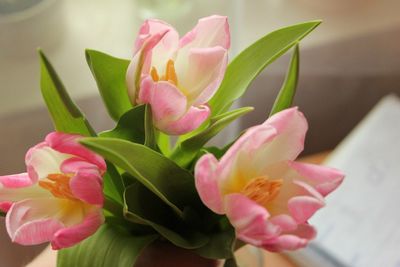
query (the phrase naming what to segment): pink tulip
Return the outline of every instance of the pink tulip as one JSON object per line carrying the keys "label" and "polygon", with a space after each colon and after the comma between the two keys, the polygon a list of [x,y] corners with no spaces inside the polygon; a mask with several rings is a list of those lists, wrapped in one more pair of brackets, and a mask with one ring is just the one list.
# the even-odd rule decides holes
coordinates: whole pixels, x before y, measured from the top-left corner
{"label": "pink tulip", "polygon": [[72,246],[93,234],[104,221],[102,210],[103,203],[102,182],[102,176],[106,170],[106,165],[103,159],[78,143],[80,136],[54,132],[46,136],[45,141],[33,147],[27,152],[25,160],[27,168],[27,173],[4,176],[0,176],[0,208],[7,213],[6,218],[6,228],[12,241],[24,245],[32,245],[50,241],[54,250]]}
{"label": "pink tulip", "polygon": [[127,72],[127,82],[129,94],[132,104],[150,104],[153,112],[153,122],[156,127],[167,134],[178,135],[186,133],[195,129],[208,118],[210,111],[207,103],[219,86],[223,78],[227,63],[227,51],[230,46],[230,38],[228,22],[226,17],[218,16],[213,16],[200,19],[195,28],[180,39],[176,30],[166,23],[158,20],[148,20],[141,27],[135,44],[134,55]]}
{"label": "pink tulip", "polygon": [[219,161],[211,154],[207,154],[201,157],[196,165],[195,171],[196,187],[202,200],[208,208],[219,214],[226,214],[231,223],[235,227],[238,238],[248,243],[271,251],[294,250],[305,246],[316,234],[315,230],[307,221],[317,210],[324,206],[324,197],[337,188],[341,183],[344,177],[341,172],[327,167],[295,162],[294,161],[302,150],[307,129],[307,123],[302,113],[295,108],[291,108],[276,114],[260,125],[250,128],[244,135],[239,138]]}

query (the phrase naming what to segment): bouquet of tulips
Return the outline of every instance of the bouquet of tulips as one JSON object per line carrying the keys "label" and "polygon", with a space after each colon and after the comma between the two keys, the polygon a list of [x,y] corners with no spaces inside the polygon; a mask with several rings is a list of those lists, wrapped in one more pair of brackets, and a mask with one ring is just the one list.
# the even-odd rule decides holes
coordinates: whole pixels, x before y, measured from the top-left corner
{"label": "bouquet of tulips", "polygon": [[[297,107],[291,107],[297,81],[299,62],[298,42],[320,24],[318,20],[286,27],[271,33],[252,44],[228,64],[228,52],[230,45],[230,35],[227,17],[211,16],[199,20],[195,27],[181,38],[173,27],[160,20],[147,20],[141,27],[133,48],[132,60],[119,59],[97,51],[86,50],[86,58],[108,112],[115,121],[115,128],[97,134],[69,96],[60,79],[43,52],[39,51],[41,63],[41,91],[56,130],[48,134],[42,142],[32,147],[25,155],[26,172],[14,175],[0,176],[0,208],[6,218],[6,227],[11,240],[24,246],[50,242],[53,249],[58,250],[58,267],[133,266],[139,255],[146,247],[157,240],[191,251],[204,258],[215,259],[226,259],[225,266],[236,266],[234,251],[247,243],[270,251],[293,250],[304,247],[317,233],[307,220],[324,205],[324,197],[335,189],[343,181],[343,173],[333,169],[294,161],[302,150],[307,129],[307,121]],[[252,111],[251,107],[230,109],[235,100],[241,97],[255,77],[268,65],[291,48],[294,48],[286,78],[268,119],[264,123],[249,128],[222,148],[207,146],[207,142],[233,121]]]}

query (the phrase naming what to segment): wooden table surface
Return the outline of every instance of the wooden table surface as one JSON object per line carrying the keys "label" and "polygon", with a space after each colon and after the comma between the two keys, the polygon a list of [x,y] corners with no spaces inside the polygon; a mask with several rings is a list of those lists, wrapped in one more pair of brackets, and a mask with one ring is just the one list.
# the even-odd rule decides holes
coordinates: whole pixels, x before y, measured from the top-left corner
{"label": "wooden table surface", "polygon": [[[264,252],[265,267],[298,267],[293,263],[288,259],[288,258],[281,254],[277,253]],[[52,251],[50,248],[46,248],[33,262],[25,267],[54,267],[56,260],[56,252]],[[300,161],[309,163],[318,164],[322,163],[325,159],[328,156],[329,152],[323,152],[311,156],[303,157]]]}

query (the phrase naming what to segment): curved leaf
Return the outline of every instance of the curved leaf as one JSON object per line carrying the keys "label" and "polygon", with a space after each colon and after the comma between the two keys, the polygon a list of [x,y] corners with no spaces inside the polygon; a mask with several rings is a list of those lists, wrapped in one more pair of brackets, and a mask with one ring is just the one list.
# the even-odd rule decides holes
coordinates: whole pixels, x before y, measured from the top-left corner
{"label": "curved leaf", "polygon": [[185,206],[197,207],[202,206],[194,185],[194,178],[189,172],[181,168],[172,161],[164,156],[143,145],[130,142],[123,140],[112,138],[84,138],[81,143],[129,173],[164,201],[168,205],[173,208],[181,217]]}
{"label": "curved leaf", "polygon": [[49,61],[41,50],[38,50],[41,63],[41,80],[40,82],[42,95],[46,104],[56,130],[62,132],[80,134],[86,136],[92,136],[96,134],[79,109],[71,99],[57,74]]}
{"label": "curved leaf", "polygon": [[234,101],[243,95],[250,84],[263,69],[295,45],[319,25],[322,21],[311,21],[294,25],[280,29],[269,34],[259,40],[240,53],[228,66],[224,78],[220,87],[209,103],[212,111],[212,117],[228,110]]}
{"label": "curved leaf", "polygon": [[162,236],[177,246],[188,249],[199,248],[208,242],[208,237],[196,231],[189,229],[189,226],[184,224],[182,220],[178,217],[172,211],[164,202],[148,189],[140,183],[136,182],[129,186],[126,190],[124,196],[125,201],[124,212],[124,216],[129,220],[135,223],[141,223],[150,226]]}
{"label": "curved leaf", "polygon": [[255,109],[251,107],[244,107],[235,110],[226,112],[211,119],[210,124],[207,128],[193,136],[185,140],[178,145],[176,149],[170,157],[181,166],[187,166],[196,156],[199,151],[210,139],[216,135],[222,130],[230,123],[242,116]]}
{"label": "curved leaf", "polygon": [[145,117],[145,105],[139,105],[141,106],[136,106],[121,116],[115,128],[111,130],[100,133],[100,137],[109,137],[122,139],[130,141],[136,143],[144,144],[145,140],[145,121],[144,123]]}
{"label": "curved leaf", "polygon": [[127,87],[125,81],[126,72],[130,61],[113,57],[101,52],[93,50],[86,50],[85,54],[87,62],[95,79],[104,103],[111,117],[116,121],[127,111],[133,107],[129,99]]}
{"label": "curved leaf", "polygon": [[299,69],[299,47],[300,46],[296,45],[290,63],[284,82],[277,97],[275,101],[272,109],[270,113],[270,116],[287,108],[291,107],[296,91],[298,81]]}
{"label": "curved leaf", "polygon": [[61,250],[58,252],[57,263],[57,267],[94,267],[107,267],[111,266],[120,267],[132,267],[142,250],[156,239],[158,235],[134,236],[127,232],[124,232],[105,224],[92,236],[73,247]]}

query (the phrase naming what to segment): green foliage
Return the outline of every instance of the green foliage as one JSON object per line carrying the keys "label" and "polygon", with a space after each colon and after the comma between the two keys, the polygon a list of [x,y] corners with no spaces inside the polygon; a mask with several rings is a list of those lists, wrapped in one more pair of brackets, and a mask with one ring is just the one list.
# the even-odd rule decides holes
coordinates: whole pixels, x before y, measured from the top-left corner
{"label": "green foliage", "polygon": [[41,83],[40,81],[42,95],[46,104],[56,130],[62,132],[80,134],[86,136],[93,136],[95,133],[79,109],[71,99],[57,74],[49,61],[41,50],[39,50],[39,54],[41,63]]}
{"label": "green foliage", "polygon": [[191,249],[197,248],[202,246],[208,242],[208,237],[200,233],[187,224],[170,209],[170,207],[147,188],[140,183],[137,182],[130,185],[126,190],[124,196],[125,200],[124,215],[130,221],[134,223],[139,223],[151,226],[156,231],[163,237],[175,245],[182,248]]}
{"label": "green foliage", "polygon": [[130,61],[113,57],[101,52],[93,50],[86,50],[86,60],[96,81],[104,103],[111,117],[116,121],[126,112],[132,108],[132,105],[129,99],[127,87],[125,81],[126,72]]}
{"label": "green foliage", "polygon": [[209,103],[212,111],[212,117],[227,111],[234,101],[243,95],[250,84],[263,69],[295,45],[319,25],[322,21],[311,21],[290,26],[270,33],[253,44],[240,53],[228,66],[224,78],[220,87]]}
{"label": "green foliage", "polygon": [[236,238],[234,229],[230,224],[226,229],[210,234],[210,239],[208,243],[204,246],[195,250],[199,255],[206,258],[217,259],[228,259],[233,257],[233,253],[232,248]]}
{"label": "green foliage", "polygon": [[111,266],[120,267],[132,267],[142,250],[156,239],[157,235],[134,236],[130,233],[119,230],[107,224],[105,224],[92,236],[75,246],[70,248],[61,250],[58,252],[57,267],[107,267]]}
{"label": "green foliage", "polygon": [[84,138],[81,143],[121,168],[136,178],[140,182],[164,201],[168,205],[173,208],[175,212],[182,216],[184,207],[189,206],[195,207],[202,206],[194,185],[194,178],[189,172],[181,168],[171,160],[143,145],[130,142],[123,140],[111,138]]}
{"label": "green foliage", "polygon": [[152,115],[152,111],[150,105],[146,105],[145,116],[144,120],[145,136],[145,145],[150,148],[154,150],[158,150],[157,146],[157,142],[155,134],[155,129],[153,124]]}
{"label": "green foliage", "polygon": [[115,128],[111,130],[103,132],[99,135],[102,137],[107,137],[123,139],[132,142],[141,144],[145,144],[145,121],[144,123],[146,105],[135,106],[135,107],[131,109],[121,116]]}
{"label": "green foliage", "polygon": [[296,91],[298,81],[299,69],[299,47],[300,46],[296,45],[291,60],[284,82],[276,99],[272,109],[270,113],[270,116],[278,112],[291,107]]}
{"label": "green foliage", "polygon": [[[41,88],[42,94],[53,121],[56,130],[62,132],[80,134],[86,136],[94,136],[96,135],[89,123],[69,96],[61,81],[50,63],[42,51],[39,50],[39,52],[41,63]],[[122,196],[124,188],[121,183],[121,179],[112,164],[107,163],[108,170],[104,177],[104,191],[105,195],[122,205]]]}
{"label": "green foliage", "polygon": [[187,167],[193,160],[196,156],[199,151],[210,139],[216,135],[222,130],[230,123],[242,116],[253,110],[253,107],[245,107],[230,111],[223,114],[216,116],[212,118],[208,127],[202,131],[178,144],[176,149],[170,157],[181,166]]}
{"label": "green foliage", "polygon": [[5,217],[6,215],[7,214],[1,211],[0,212],[0,217]]}

